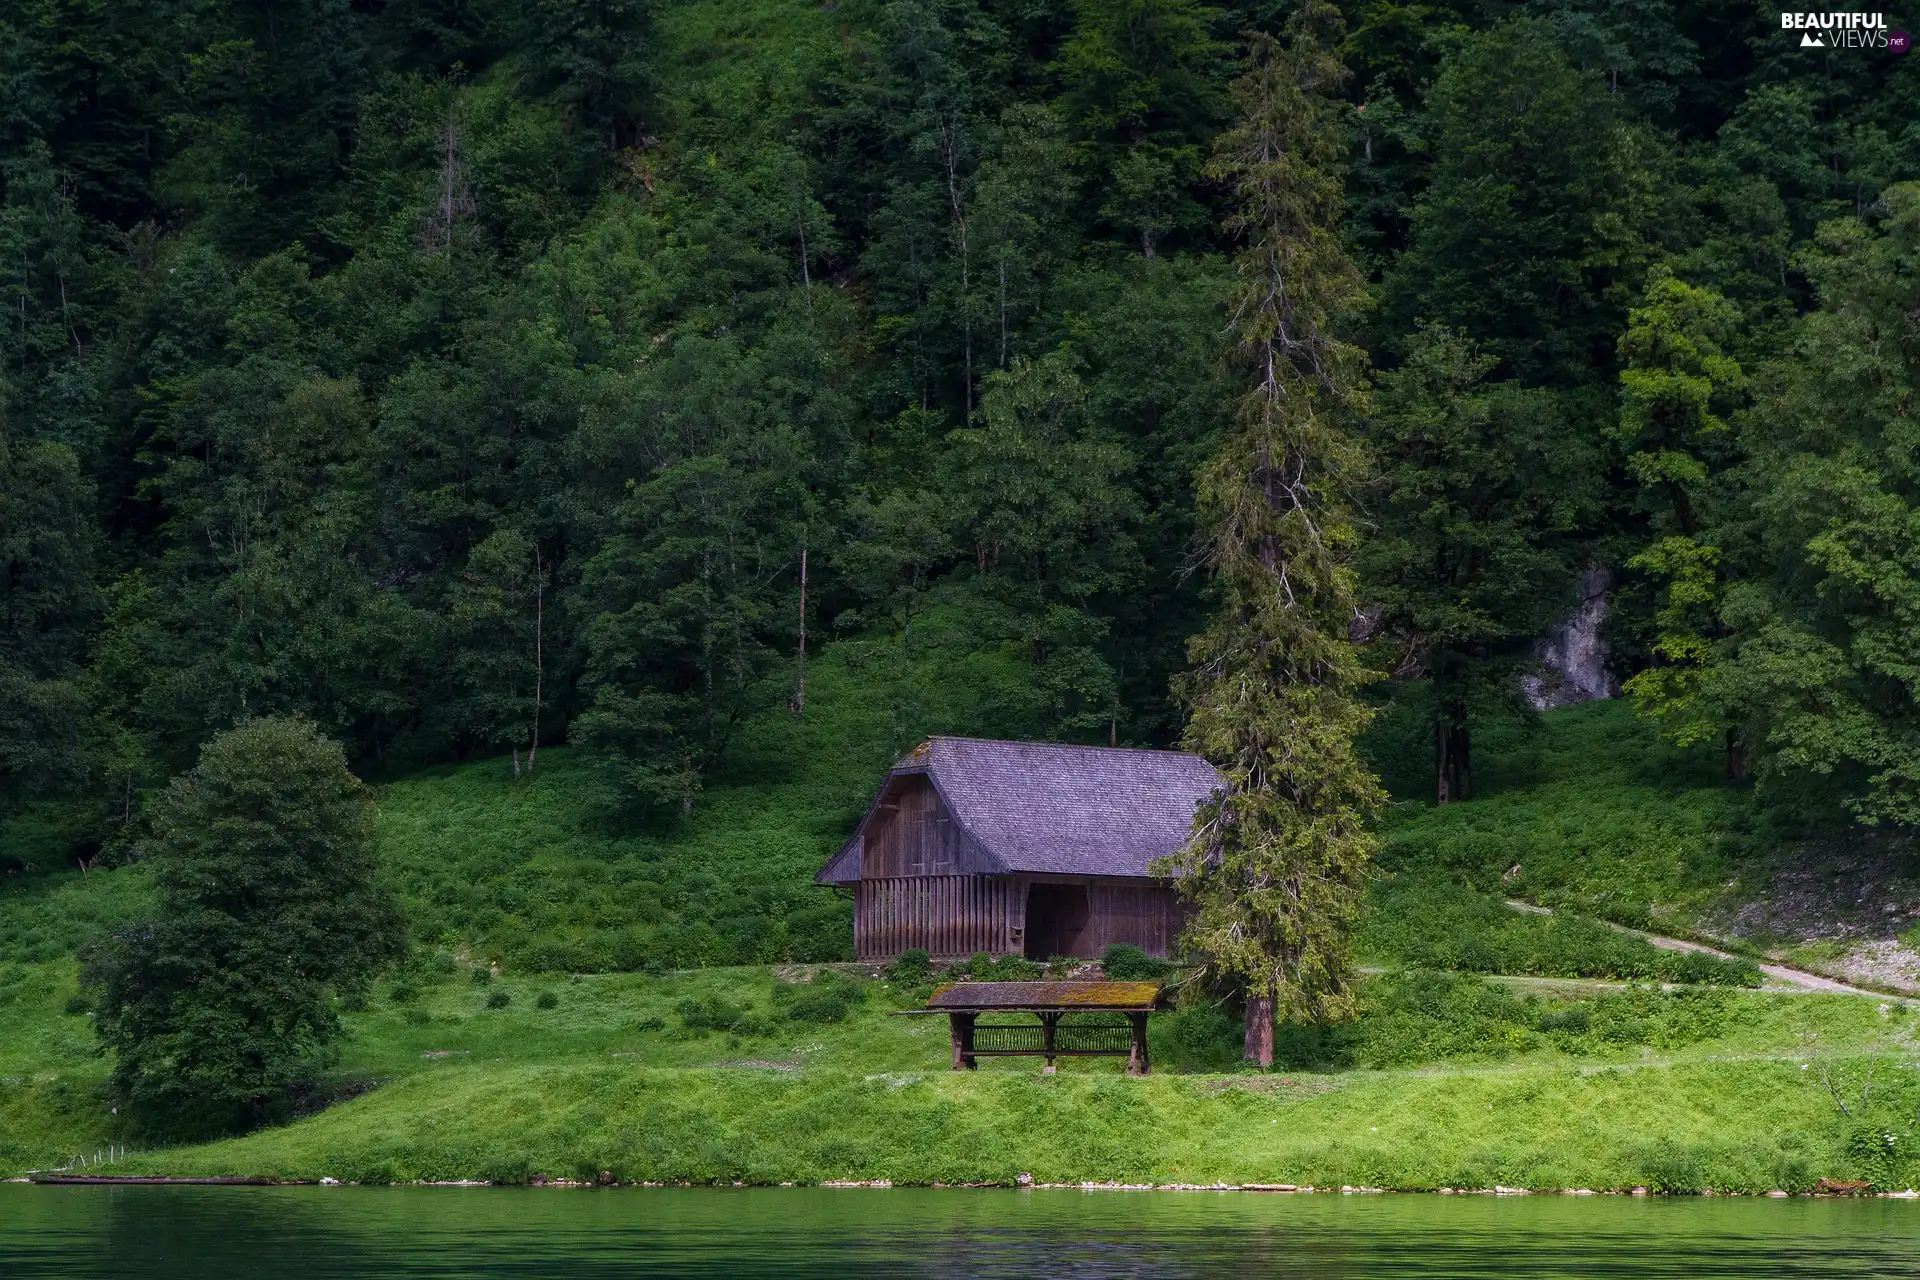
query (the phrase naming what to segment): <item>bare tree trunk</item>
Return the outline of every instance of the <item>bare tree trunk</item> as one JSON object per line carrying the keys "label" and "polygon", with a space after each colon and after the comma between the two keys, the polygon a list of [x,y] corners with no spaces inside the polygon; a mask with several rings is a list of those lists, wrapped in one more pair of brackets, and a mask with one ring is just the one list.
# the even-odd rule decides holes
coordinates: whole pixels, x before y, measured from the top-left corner
{"label": "bare tree trunk", "polygon": [[1451,801],[1450,788],[1450,764],[1448,756],[1450,737],[1446,720],[1443,715],[1435,715],[1435,756],[1436,802],[1442,806]]}
{"label": "bare tree trunk", "polygon": [[1274,1002],[1270,996],[1251,996],[1247,998],[1243,1060],[1258,1063],[1262,1068],[1271,1067],[1274,1059]]}
{"label": "bare tree trunk", "polygon": [[536,545],[536,687],[533,708],[531,741],[527,761],[529,774],[533,769],[540,733],[540,713],[542,708],[544,667],[543,650],[544,606],[544,566]]}
{"label": "bare tree trunk", "polygon": [[814,312],[811,296],[810,272],[807,241],[803,219],[798,225],[803,282],[803,289],[807,310],[810,318]]}
{"label": "bare tree trunk", "polygon": [[797,684],[793,707],[795,714],[804,715],[806,688],[806,594],[808,578],[808,549],[803,545],[800,563],[799,621],[797,664]]}
{"label": "bare tree trunk", "polygon": [[957,232],[961,275],[961,304],[963,324],[964,396],[966,419],[970,421],[973,408],[973,375],[968,221],[960,192],[957,173],[957,140],[949,123],[942,132],[950,202]]}
{"label": "bare tree trunk", "polygon": [[999,294],[999,326],[1000,334],[998,367],[1005,368],[1007,360],[1007,303],[1006,256],[1004,250],[1000,256],[998,270]]}

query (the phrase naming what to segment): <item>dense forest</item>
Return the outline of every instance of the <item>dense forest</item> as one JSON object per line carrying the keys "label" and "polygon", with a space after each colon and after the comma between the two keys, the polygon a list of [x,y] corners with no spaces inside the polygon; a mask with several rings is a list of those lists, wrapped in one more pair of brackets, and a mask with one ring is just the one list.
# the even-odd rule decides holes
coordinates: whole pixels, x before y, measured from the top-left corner
{"label": "dense forest", "polygon": [[[696,806],[743,722],[782,705],[805,716],[807,656],[837,645],[890,700],[901,746],[930,730],[1165,745],[1184,725],[1171,691],[1222,587],[1201,569],[1196,492],[1246,387],[1226,363],[1243,237],[1220,144],[1237,120],[1231,87],[1290,6],[1258,0],[745,0],[727,10],[631,0],[15,0],[0,21],[0,860],[118,856],[158,790],[217,733],[253,715],[311,716],[369,774],[488,754],[534,770],[540,747],[570,741],[599,761],[617,803],[666,816]],[[1363,360],[1340,427],[1355,444],[1353,637],[1381,679],[1367,690],[1428,724],[1438,796],[1471,792],[1473,726],[1512,707],[1537,645],[1595,566],[1611,575],[1611,660],[1644,711],[1795,811],[1903,823],[1920,818],[1920,471],[1912,394],[1920,360],[1920,84],[1889,48],[1804,47],[1771,8],[1713,0],[1368,0],[1337,32],[1343,252],[1358,268],[1335,321]],[[727,63],[730,41],[778,32],[783,56]]]}

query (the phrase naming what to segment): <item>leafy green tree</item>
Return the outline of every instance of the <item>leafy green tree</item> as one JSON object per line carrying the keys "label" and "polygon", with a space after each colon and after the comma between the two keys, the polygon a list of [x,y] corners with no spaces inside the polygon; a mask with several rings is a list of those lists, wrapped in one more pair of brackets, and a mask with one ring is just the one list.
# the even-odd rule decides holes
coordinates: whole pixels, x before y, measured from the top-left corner
{"label": "leafy green tree", "polygon": [[1213,36],[1223,12],[1194,0],[1077,0],[1074,30],[1063,45],[1054,71],[1065,88],[1059,103],[1105,193],[1097,215],[1152,259],[1160,240],[1170,233],[1195,228],[1207,221],[1207,210],[1194,195],[1204,145],[1221,124],[1228,105],[1223,92],[1229,47]]}
{"label": "leafy green tree", "polygon": [[90,634],[104,605],[93,581],[98,538],[89,516],[92,495],[72,450],[58,444],[10,441],[0,430],[0,797],[54,789],[76,790],[80,780],[84,700],[77,682]]}
{"label": "leafy green tree", "polygon": [[584,564],[572,607],[587,614],[585,686],[592,702],[576,723],[575,736],[608,755],[631,792],[650,804],[689,809],[705,773],[721,762],[733,733],[751,713],[778,700],[771,677],[797,617],[798,568],[805,530],[805,482],[815,463],[807,440],[771,384],[777,380],[769,360],[743,352],[735,341],[681,334],[641,404],[646,411],[635,447],[650,469],[632,479],[599,551]]}
{"label": "leafy green tree", "polygon": [[[1710,520],[1696,533],[1675,532],[1656,539],[1635,563],[1666,584],[1655,665],[1627,683],[1647,711],[1681,742],[1726,735],[1730,768],[1739,773],[1751,757],[1762,786],[1781,800],[1822,810],[1838,805],[1867,823],[1920,821],[1920,681],[1913,664],[1920,545],[1915,540],[1913,441],[1905,410],[1920,361],[1912,318],[1920,309],[1912,284],[1920,258],[1920,186],[1889,188],[1875,223],[1845,217],[1826,224],[1800,260],[1822,303],[1800,323],[1788,356],[1755,380],[1755,404],[1737,437],[1737,462],[1716,480]],[[1733,371],[1722,363],[1718,377],[1701,359],[1689,394],[1664,397],[1682,426],[1705,423],[1714,391]],[[1710,350],[1701,334],[1693,350]]]}
{"label": "leafy green tree", "polygon": [[1353,741],[1370,717],[1358,690],[1370,679],[1347,635],[1355,606],[1351,493],[1365,473],[1365,454],[1341,424],[1361,384],[1361,353],[1335,338],[1333,325],[1359,300],[1360,280],[1337,238],[1342,191],[1336,167],[1343,152],[1335,97],[1346,73],[1330,50],[1338,39],[1338,15],[1317,2],[1295,10],[1283,40],[1255,38],[1248,73],[1235,85],[1242,118],[1222,139],[1218,172],[1240,201],[1229,229],[1242,237],[1233,355],[1254,381],[1237,420],[1200,476],[1198,505],[1219,606],[1191,647],[1192,668],[1178,686],[1192,713],[1184,742],[1222,770],[1225,788],[1199,809],[1190,845],[1165,864],[1193,905],[1186,940],[1247,993],[1246,1056],[1267,1066],[1272,1061],[1274,1017],[1335,1021],[1354,1010],[1348,942],[1374,840],[1366,823],[1381,799],[1378,783],[1355,757]]}
{"label": "leafy green tree", "polygon": [[1740,743],[1732,726],[1703,697],[1721,629],[1712,617],[1723,540],[1738,536],[1729,520],[1738,516],[1734,485],[1741,447],[1732,420],[1743,407],[1748,381],[1740,364],[1726,353],[1741,321],[1737,309],[1714,291],[1691,286],[1659,268],[1650,278],[1642,306],[1632,309],[1620,346],[1625,362],[1621,414],[1616,439],[1638,491],[1633,496],[1651,541],[1628,566],[1665,585],[1664,598],[1654,611],[1653,664],[1626,681],[1625,691],[1683,745],[1726,733],[1730,774],[1744,774]]}
{"label": "leafy green tree", "polygon": [[193,770],[175,779],[156,807],[147,848],[159,901],[156,917],[98,940],[85,956],[85,980],[95,993],[98,1036],[114,1058],[113,1081],[119,1096],[162,1126],[260,1121],[285,1102],[290,1088],[324,1068],[340,1031],[330,998],[363,989],[373,973],[402,954],[403,924],[397,904],[378,878],[366,790],[348,771],[342,750],[306,720],[270,717],[248,721],[210,741]]}
{"label": "leafy green tree", "polygon": [[1076,733],[1107,721],[1115,691],[1113,670],[1096,646],[1105,637],[1106,621],[1095,606],[1097,598],[1124,590],[1136,581],[1141,565],[1131,531],[1139,516],[1128,481],[1133,459],[1117,439],[1085,420],[1085,388],[1069,357],[1057,354],[1035,362],[1016,358],[1010,369],[989,375],[976,426],[952,432],[943,474],[957,544],[971,551],[974,587],[1006,610],[1050,700],[1048,719],[1053,732]]}
{"label": "leafy green tree", "polygon": [[1487,379],[1497,362],[1456,332],[1430,326],[1418,332],[1402,366],[1379,377],[1372,436],[1379,467],[1379,497],[1370,512],[1377,527],[1358,557],[1379,636],[1392,646],[1392,666],[1426,674],[1433,690],[1436,798],[1442,804],[1471,792],[1470,722],[1475,708],[1510,701],[1535,640],[1560,611],[1580,553],[1579,535],[1600,506],[1603,472],[1598,451],[1569,429],[1551,393]]}
{"label": "leafy green tree", "polygon": [[1501,361],[1499,372],[1534,385],[1587,383],[1608,369],[1625,310],[1623,289],[1638,285],[1652,258],[1645,231],[1653,216],[1657,163],[1646,136],[1627,119],[1600,75],[1576,68],[1545,23],[1518,16],[1468,42],[1448,59],[1432,89],[1425,122],[1433,156],[1429,185],[1414,207],[1411,244],[1388,273],[1382,303],[1396,335],[1411,335],[1421,320],[1460,330]]}
{"label": "leafy green tree", "polygon": [[1623,392],[1618,437],[1626,453],[1625,469],[1639,485],[1638,504],[1658,532],[1692,536],[1713,518],[1708,490],[1713,472],[1725,470],[1735,456],[1734,434],[1728,419],[1739,406],[1747,383],[1739,363],[1725,351],[1740,320],[1737,310],[1714,291],[1696,288],[1657,268],[1649,280],[1642,305],[1630,311],[1619,349],[1626,365],[1620,376]]}
{"label": "leafy green tree", "polygon": [[517,529],[498,529],[475,547],[449,606],[456,702],[448,711],[453,725],[490,743],[510,746],[518,773],[521,747],[526,748],[530,770],[539,746],[539,715],[544,698],[547,567],[538,546]]}

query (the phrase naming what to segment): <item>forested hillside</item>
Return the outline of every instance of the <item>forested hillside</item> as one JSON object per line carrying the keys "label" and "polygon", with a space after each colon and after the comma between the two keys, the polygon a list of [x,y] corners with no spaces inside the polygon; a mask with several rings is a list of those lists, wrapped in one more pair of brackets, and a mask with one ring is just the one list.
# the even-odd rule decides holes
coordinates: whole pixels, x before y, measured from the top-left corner
{"label": "forested hillside", "polygon": [[[1288,6],[1164,0],[298,0],[19,0],[0,15],[0,805],[0,869],[131,857],[151,798],[216,732],[252,714],[310,715],[370,777],[486,756],[538,771],[540,748],[571,742],[609,816],[674,823],[737,758],[745,726],[806,713],[806,660],[824,649],[890,717],[888,740],[827,745],[873,761],[931,731],[1163,744],[1182,729],[1168,690],[1210,606],[1196,563],[1195,480],[1244,390],[1221,367],[1234,282],[1231,192],[1215,155],[1251,31],[1276,31]],[[1612,573],[1611,654],[1632,695],[1680,741],[1711,742],[1785,812],[1906,823],[1920,813],[1916,502],[1910,391],[1920,353],[1917,72],[1887,49],[1802,48],[1769,8],[1705,0],[1668,6],[1608,1],[1377,3],[1345,12],[1344,238],[1366,287],[1340,325],[1371,365],[1346,427],[1362,444],[1357,635],[1386,681],[1371,693],[1428,722],[1442,795],[1471,794],[1473,725],[1512,710],[1519,676],[1589,565]]]}

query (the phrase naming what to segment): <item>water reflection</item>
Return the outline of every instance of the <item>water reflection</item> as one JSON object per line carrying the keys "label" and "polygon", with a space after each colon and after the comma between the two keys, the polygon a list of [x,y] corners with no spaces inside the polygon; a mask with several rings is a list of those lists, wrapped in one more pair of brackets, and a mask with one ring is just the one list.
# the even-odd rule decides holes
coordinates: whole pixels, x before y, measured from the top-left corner
{"label": "water reflection", "polygon": [[512,1276],[623,1277],[1099,1277],[1186,1278],[1532,1277],[1920,1276],[1912,1245],[1920,1236],[1920,1203],[1877,1201],[1638,1200],[1619,1198],[1274,1197],[1188,1193],[968,1192],[833,1190],[467,1190],[411,1188],[40,1188],[0,1186],[0,1275],[9,1280],[110,1275],[137,1280],[266,1276],[491,1278]]}

